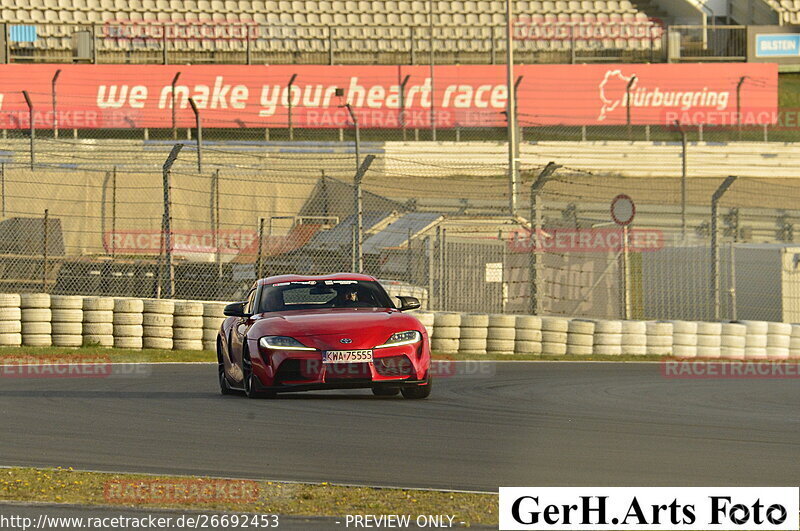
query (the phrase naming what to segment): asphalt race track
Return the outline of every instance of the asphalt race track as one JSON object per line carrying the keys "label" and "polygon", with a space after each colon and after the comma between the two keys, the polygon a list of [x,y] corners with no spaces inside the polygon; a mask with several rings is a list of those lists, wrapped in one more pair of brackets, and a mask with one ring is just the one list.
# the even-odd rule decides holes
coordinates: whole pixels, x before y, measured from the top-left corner
{"label": "asphalt race track", "polygon": [[219,396],[214,365],[149,365],[136,377],[92,378],[0,379],[0,465],[69,466],[79,469],[262,478],[268,479],[495,491],[498,486],[623,485],[713,486],[718,485],[795,485],[800,477],[800,408],[800,379],[681,380],[664,378],[659,363],[538,363],[488,363],[476,374],[437,379],[431,399],[423,401],[373,397],[369,391],[338,391],[283,395],[274,401]]}

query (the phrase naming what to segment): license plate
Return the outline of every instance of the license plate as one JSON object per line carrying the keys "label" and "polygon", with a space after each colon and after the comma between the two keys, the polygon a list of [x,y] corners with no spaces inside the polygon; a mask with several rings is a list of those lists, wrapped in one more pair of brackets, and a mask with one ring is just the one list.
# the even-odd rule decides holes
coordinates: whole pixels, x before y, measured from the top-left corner
{"label": "license plate", "polygon": [[373,351],[369,349],[365,350],[351,350],[325,351],[323,354],[323,364],[338,363],[354,363],[373,362]]}

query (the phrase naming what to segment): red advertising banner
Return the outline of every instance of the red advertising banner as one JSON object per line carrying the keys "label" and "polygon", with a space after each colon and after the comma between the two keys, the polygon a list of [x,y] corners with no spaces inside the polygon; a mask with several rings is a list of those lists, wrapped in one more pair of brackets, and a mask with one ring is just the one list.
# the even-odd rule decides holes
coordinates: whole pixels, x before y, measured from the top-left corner
{"label": "red advertising banner", "polygon": [[[437,128],[504,126],[507,95],[503,65],[444,65],[435,67],[433,83],[427,66],[212,65],[0,65],[0,129],[29,128],[30,117],[22,91],[27,90],[34,106],[33,118],[35,128],[52,128],[55,119],[60,128],[171,128],[173,99],[178,127],[194,127],[194,117],[188,101],[191,97],[200,109],[204,127],[287,127],[290,99],[294,126],[316,128],[351,126],[349,115],[342,105],[349,102],[357,113],[361,127],[382,128],[429,128],[432,105]],[[671,125],[677,120],[686,125],[709,124],[774,124],[777,120],[778,70],[775,64],[738,63],[728,64],[525,65],[516,66],[516,75],[524,77],[518,89],[518,115],[522,126],[551,125],[624,125],[629,106],[632,123]],[[56,71],[61,70],[53,99],[52,81]],[[290,91],[287,83],[294,74],[298,75]],[[405,76],[410,76],[404,90],[399,89]],[[180,72],[173,95],[172,79]],[[336,96],[336,88],[344,89],[344,97]]]}

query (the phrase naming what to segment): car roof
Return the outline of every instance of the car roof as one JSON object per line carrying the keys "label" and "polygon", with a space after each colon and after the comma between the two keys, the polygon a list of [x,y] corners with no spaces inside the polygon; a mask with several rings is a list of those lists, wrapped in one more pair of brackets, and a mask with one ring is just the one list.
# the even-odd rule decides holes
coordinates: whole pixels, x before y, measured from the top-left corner
{"label": "car roof", "polygon": [[346,280],[369,281],[377,281],[377,279],[369,275],[353,273],[334,273],[336,274],[314,276],[316,275],[281,275],[264,278],[258,281],[259,285],[271,285],[276,283],[289,282],[297,282],[315,280],[321,281],[328,280]]}

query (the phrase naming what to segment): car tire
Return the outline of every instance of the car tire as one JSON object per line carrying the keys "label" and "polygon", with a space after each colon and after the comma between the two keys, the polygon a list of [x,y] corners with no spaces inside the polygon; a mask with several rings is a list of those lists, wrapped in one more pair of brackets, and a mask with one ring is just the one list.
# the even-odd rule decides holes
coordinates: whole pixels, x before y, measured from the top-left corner
{"label": "car tire", "polygon": [[244,391],[246,396],[251,399],[264,398],[274,398],[277,394],[273,392],[268,392],[257,389],[258,385],[257,377],[252,373],[252,366],[249,358],[249,354],[245,351],[243,358],[242,366]]}
{"label": "car tire", "polygon": [[233,391],[229,384],[229,383],[225,374],[224,364],[221,353],[219,350],[219,345],[217,345],[218,369],[218,376],[221,394],[224,395],[229,395],[233,394]]}
{"label": "car tire", "polygon": [[423,399],[428,398],[431,392],[432,384],[432,378],[429,376],[426,384],[401,387],[402,396],[407,399]]}
{"label": "car tire", "polygon": [[388,387],[380,386],[378,387],[372,387],[372,392],[375,396],[384,397],[390,397],[398,395],[400,392],[400,387]]}

